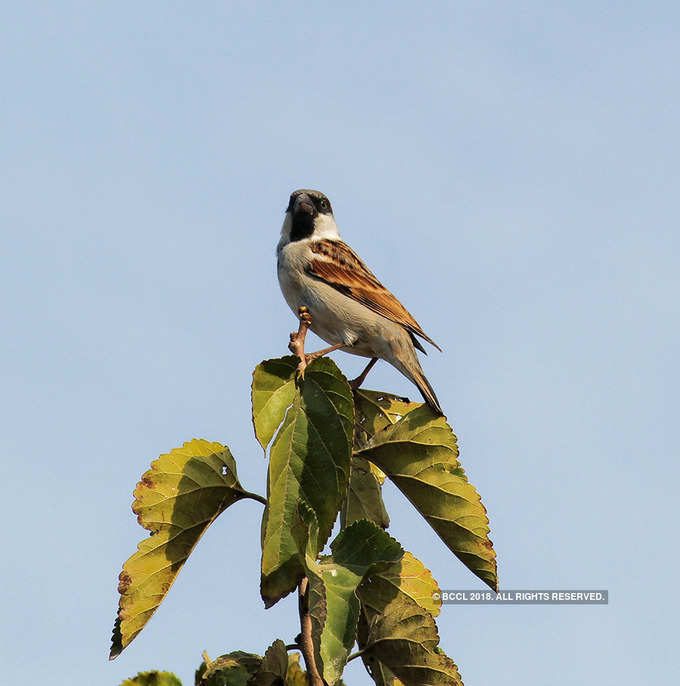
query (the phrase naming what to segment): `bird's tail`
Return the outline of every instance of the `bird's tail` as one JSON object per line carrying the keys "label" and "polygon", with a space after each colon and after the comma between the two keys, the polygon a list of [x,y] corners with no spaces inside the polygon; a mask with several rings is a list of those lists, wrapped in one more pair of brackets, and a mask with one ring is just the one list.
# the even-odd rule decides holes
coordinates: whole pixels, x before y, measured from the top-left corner
{"label": "bird's tail", "polygon": [[436,395],[431,385],[421,370],[419,370],[419,374],[414,375],[413,381],[418,388],[426,403],[436,412],[441,415],[444,415]]}
{"label": "bird's tail", "polygon": [[403,345],[401,348],[401,354],[396,356],[388,361],[415,384],[419,390],[425,401],[434,411],[441,415],[444,415],[438,400],[433,388],[425,376],[418,359],[417,353],[412,345]]}

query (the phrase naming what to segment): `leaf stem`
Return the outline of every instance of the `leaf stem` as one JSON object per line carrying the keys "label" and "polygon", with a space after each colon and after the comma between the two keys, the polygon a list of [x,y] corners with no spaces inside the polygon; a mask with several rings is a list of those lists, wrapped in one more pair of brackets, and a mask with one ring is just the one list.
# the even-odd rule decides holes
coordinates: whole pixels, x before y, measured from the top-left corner
{"label": "leaf stem", "polygon": [[320,675],[317,666],[315,662],[314,649],[312,638],[312,623],[309,611],[307,589],[308,591],[308,578],[304,577],[300,582],[298,588],[298,604],[301,628],[300,641],[300,647],[305,663],[309,680],[309,686],[324,686],[324,680]]}
{"label": "leaf stem", "polygon": [[259,502],[266,506],[267,504],[267,499],[260,495],[259,494],[245,491],[244,493],[244,497],[250,498]]}
{"label": "leaf stem", "polygon": [[347,663],[348,662],[357,658],[364,654],[367,649],[367,647],[364,648],[359,650],[350,655],[347,659]]}

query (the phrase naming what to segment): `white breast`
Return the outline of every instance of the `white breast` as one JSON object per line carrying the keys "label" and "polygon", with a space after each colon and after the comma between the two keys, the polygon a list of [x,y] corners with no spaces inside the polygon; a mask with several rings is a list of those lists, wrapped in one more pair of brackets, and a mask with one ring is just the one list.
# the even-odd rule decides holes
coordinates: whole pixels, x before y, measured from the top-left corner
{"label": "white breast", "polygon": [[283,295],[292,311],[297,315],[299,306],[307,306],[312,319],[311,330],[331,345],[342,343],[353,348],[347,348],[346,352],[368,357],[385,357],[387,350],[387,339],[405,335],[402,327],[376,313],[322,281],[308,274],[306,270],[314,258],[310,245],[310,238],[290,243],[282,238],[277,249],[278,261],[278,278]]}

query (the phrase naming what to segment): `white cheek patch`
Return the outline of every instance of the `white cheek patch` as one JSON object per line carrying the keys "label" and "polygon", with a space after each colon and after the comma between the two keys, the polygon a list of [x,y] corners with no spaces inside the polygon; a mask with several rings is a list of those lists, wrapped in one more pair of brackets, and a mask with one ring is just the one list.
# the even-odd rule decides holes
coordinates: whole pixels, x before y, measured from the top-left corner
{"label": "white cheek patch", "polygon": [[339,239],[340,235],[335,221],[332,215],[319,213],[315,219],[314,239]]}

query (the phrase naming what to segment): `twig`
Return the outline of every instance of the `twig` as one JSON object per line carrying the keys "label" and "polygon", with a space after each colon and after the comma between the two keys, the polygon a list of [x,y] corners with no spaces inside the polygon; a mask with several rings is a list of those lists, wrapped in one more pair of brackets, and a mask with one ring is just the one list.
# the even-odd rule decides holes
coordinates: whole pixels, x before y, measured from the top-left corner
{"label": "twig", "polygon": [[302,374],[307,364],[307,360],[304,349],[306,334],[311,324],[311,316],[306,306],[300,306],[298,310],[299,326],[298,331],[290,333],[290,341],[288,347],[290,351],[300,359],[298,369]]}
{"label": "twig", "polygon": [[248,492],[244,492],[244,496],[251,499],[255,500],[261,503],[266,506],[267,504],[267,499],[260,495],[256,493]]}
{"label": "twig", "polygon": [[308,605],[308,578],[304,577],[300,582],[298,588],[298,603],[301,629],[300,640],[300,647],[306,666],[310,686],[324,686],[324,681],[318,671],[315,661],[314,652],[314,648],[312,640],[312,623]]}

